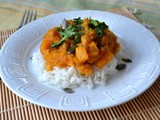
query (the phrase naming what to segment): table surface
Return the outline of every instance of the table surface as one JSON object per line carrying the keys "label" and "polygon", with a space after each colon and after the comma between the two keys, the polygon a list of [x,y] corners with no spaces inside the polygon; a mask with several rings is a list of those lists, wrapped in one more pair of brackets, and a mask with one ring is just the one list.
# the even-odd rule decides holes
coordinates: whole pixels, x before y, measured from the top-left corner
{"label": "table surface", "polygon": [[[159,36],[160,34],[160,0],[52,0],[4,0],[0,0],[0,30],[4,30],[13,28],[18,25],[21,19],[21,17],[24,11],[24,9],[36,9],[38,12],[38,16],[39,18],[47,15],[52,14],[59,12],[77,10],[87,9],[90,10],[100,10],[104,11],[115,8],[119,7],[126,7],[133,12],[136,17],[143,23],[149,27],[155,35]],[[7,24],[10,23],[12,24]]]}
{"label": "table surface", "polygon": [[[70,120],[74,119],[79,120],[87,120],[91,119],[97,120],[104,119],[110,120],[114,119],[119,120],[123,119],[132,120],[160,120],[160,91],[159,93],[160,85],[160,76],[154,85],[149,89],[141,95],[134,99],[124,104],[114,107],[106,109],[94,111],[86,112],[67,112],[49,109],[35,105],[20,98],[13,93],[6,87],[2,81],[0,81],[0,120],[17,120],[22,119],[27,120],[38,119],[42,120],[46,119],[57,120]],[[160,4],[159,0],[154,0],[150,1],[144,0],[136,0],[133,2],[129,0],[125,2],[127,0],[118,1],[120,0],[108,0],[108,2],[105,0],[99,0],[99,3],[95,0],[80,0],[82,1],[74,0],[68,0],[67,2],[64,0],[54,0],[54,2],[50,0],[43,1],[41,0],[28,0],[29,2],[26,0],[6,0],[0,3],[0,23],[1,21],[0,28],[0,48],[6,40],[16,29],[15,29],[18,25],[25,9],[30,9],[38,11],[38,18],[51,14],[63,11],[77,10],[82,9],[94,9],[113,12],[119,14],[126,16],[134,20],[147,24],[151,31],[158,37],[160,32],[160,24],[159,19],[160,21],[159,10]],[[137,16],[135,17],[125,8],[118,8],[115,7],[127,7],[131,9],[137,8],[139,11],[133,15]],[[117,8],[114,9],[110,10],[111,8]]]}

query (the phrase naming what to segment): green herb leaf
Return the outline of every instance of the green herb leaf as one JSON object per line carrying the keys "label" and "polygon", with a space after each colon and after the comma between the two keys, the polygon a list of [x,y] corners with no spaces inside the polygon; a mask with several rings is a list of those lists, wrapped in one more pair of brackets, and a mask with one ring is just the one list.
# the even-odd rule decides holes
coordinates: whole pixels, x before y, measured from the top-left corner
{"label": "green herb leaf", "polygon": [[75,38],[74,43],[77,44],[81,42],[81,38],[82,37],[78,36],[76,37]]}
{"label": "green herb leaf", "polygon": [[64,31],[64,30],[61,26],[57,28],[57,31],[60,32]]}
{"label": "green herb leaf", "polygon": [[74,37],[72,36],[76,34],[75,29],[76,29],[74,25],[72,25],[72,24],[68,26],[64,31],[64,36],[68,38],[72,37]]}
{"label": "green herb leaf", "polygon": [[91,23],[89,23],[88,26],[89,28],[94,29],[95,29],[95,26]]}
{"label": "green herb leaf", "polygon": [[95,27],[99,25],[99,24],[98,20],[92,20],[91,18],[91,25],[92,23]]}
{"label": "green herb leaf", "polygon": [[103,29],[102,29],[98,27],[96,29],[96,33],[98,37],[101,37],[103,33]]}
{"label": "green herb leaf", "polygon": [[53,48],[60,45],[67,39],[72,37],[76,34],[75,29],[76,29],[74,25],[70,24],[72,25],[70,25],[65,29],[60,28],[59,31],[60,29],[59,34],[60,34],[62,38],[58,43],[54,43],[50,46]]}
{"label": "green herb leaf", "polygon": [[91,18],[91,21],[88,25],[89,28],[96,30],[96,33],[98,37],[101,37],[103,33],[103,29],[104,30],[109,27],[103,22],[101,23],[97,20],[92,20]]}
{"label": "green herb leaf", "polygon": [[81,25],[77,25],[76,31],[77,30],[79,31],[83,29]]}
{"label": "green herb leaf", "polygon": [[68,49],[68,54],[70,54],[74,52],[76,47],[78,47],[76,45],[71,47]]}
{"label": "green herb leaf", "polygon": [[103,22],[99,24],[98,27],[104,30],[105,29],[109,27]]}
{"label": "green herb leaf", "polygon": [[57,43],[54,43],[50,46],[53,48],[60,45],[65,41],[65,37],[63,38]]}
{"label": "green herb leaf", "polygon": [[82,34],[82,32],[78,31],[80,32],[76,32],[75,35],[76,36],[81,36]]}
{"label": "green herb leaf", "polygon": [[73,19],[75,24],[78,25],[82,23],[82,19],[80,17],[78,18]]}

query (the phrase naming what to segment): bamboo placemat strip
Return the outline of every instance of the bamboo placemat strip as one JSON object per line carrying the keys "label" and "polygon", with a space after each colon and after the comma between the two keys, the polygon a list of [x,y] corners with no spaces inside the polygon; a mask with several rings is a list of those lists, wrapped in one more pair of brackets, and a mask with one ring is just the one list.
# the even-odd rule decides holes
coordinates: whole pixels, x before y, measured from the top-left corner
{"label": "bamboo placemat strip", "polygon": [[[13,111],[7,111],[3,114],[7,115],[2,117],[3,118],[13,117],[10,115],[8,114],[14,113],[14,117],[18,119],[17,120],[21,119],[24,120],[37,120],[35,119],[39,118],[39,120],[45,120],[43,119],[50,120],[56,120],[54,119],[61,120],[75,120],[73,119],[80,120],[99,120],[104,118],[105,119],[109,119],[107,120],[114,119],[126,119],[137,120],[138,117],[138,120],[157,120],[160,118],[159,113],[160,115],[160,112],[158,112],[160,109],[160,107],[156,107],[148,109],[148,110],[140,112],[135,114],[131,114],[127,116],[126,115],[121,117],[114,115],[116,114],[114,113],[118,111],[112,111],[113,110],[111,107],[110,111],[114,112],[113,113],[109,113],[109,109],[101,110],[97,111],[85,112],[79,112],[79,114],[76,112],[67,112],[55,110],[45,108],[38,106],[31,104],[33,105],[27,106],[26,106],[16,109],[11,110]],[[122,113],[124,109],[120,109],[121,111]],[[46,110],[47,110],[47,113],[43,111]],[[32,110],[34,112],[32,112],[28,110]],[[155,114],[155,110],[157,113],[159,114]],[[23,113],[25,113],[24,115],[20,115]],[[22,112],[17,112],[20,111]],[[5,118],[4,120],[6,120]],[[26,111],[27,110],[29,111]],[[29,114],[31,115],[28,115]]]}
{"label": "bamboo placemat strip", "polygon": [[[160,76],[154,84],[153,84],[151,88],[138,97],[128,102],[118,106],[106,109],[94,111],[84,112],[68,112],[50,109],[35,105],[20,98],[9,90],[4,84],[1,80],[0,83],[0,114],[1,120],[38,120],[36,119],[43,120],[110,120],[114,119],[119,120],[123,119],[128,120],[159,120],[160,118]],[[119,8],[109,11],[115,13],[120,14],[133,19],[136,21],[139,21],[125,8]],[[13,30],[0,31],[0,49],[6,40],[16,29],[11,29]]]}
{"label": "bamboo placemat strip", "polygon": [[131,12],[130,13],[126,7],[122,8],[118,8],[112,9],[108,12],[110,12],[122,15],[123,16],[130,18],[134,20],[135,20],[135,21],[140,23],[140,22]]}
{"label": "bamboo placemat strip", "polygon": [[0,31],[0,49],[2,47],[4,43],[8,38],[8,37],[16,31],[16,28],[13,29],[4,31]]}

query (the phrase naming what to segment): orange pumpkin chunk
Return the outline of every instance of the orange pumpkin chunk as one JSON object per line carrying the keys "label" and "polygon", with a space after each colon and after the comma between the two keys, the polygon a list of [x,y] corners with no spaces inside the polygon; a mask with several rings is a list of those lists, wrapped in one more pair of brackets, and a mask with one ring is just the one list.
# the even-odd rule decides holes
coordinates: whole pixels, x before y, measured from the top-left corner
{"label": "orange pumpkin chunk", "polygon": [[92,65],[87,63],[88,64],[85,64],[77,66],[77,67],[81,74],[86,75],[92,75],[93,71],[93,66]]}
{"label": "orange pumpkin chunk", "polygon": [[79,62],[82,63],[86,62],[88,59],[88,55],[86,49],[82,46],[78,46],[76,49],[76,53],[75,54],[78,59]]}
{"label": "orange pumpkin chunk", "polygon": [[104,50],[106,51],[102,54],[100,58],[96,60],[93,64],[98,68],[101,69],[101,68],[112,60],[114,56],[110,51],[111,50]]}

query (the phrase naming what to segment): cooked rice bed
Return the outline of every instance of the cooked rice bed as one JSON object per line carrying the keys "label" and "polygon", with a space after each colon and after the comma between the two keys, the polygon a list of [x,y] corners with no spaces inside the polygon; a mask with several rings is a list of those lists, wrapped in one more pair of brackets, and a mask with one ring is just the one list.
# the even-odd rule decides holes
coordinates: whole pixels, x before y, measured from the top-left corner
{"label": "cooked rice bed", "polygon": [[118,60],[114,57],[110,62],[101,69],[98,69],[94,67],[94,74],[91,76],[85,76],[80,75],[78,71],[71,66],[71,67],[62,68],[56,67],[51,71],[46,71],[45,67],[46,65],[46,63],[42,56],[40,52],[36,52],[34,53],[33,54],[32,61],[34,68],[38,75],[38,78],[39,80],[56,87],[61,88],[73,88],[81,86],[91,89],[94,88],[95,85],[106,85],[108,80],[110,80],[107,78],[111,75],[115,74],[117,71],[115,68],[117,64]]}

